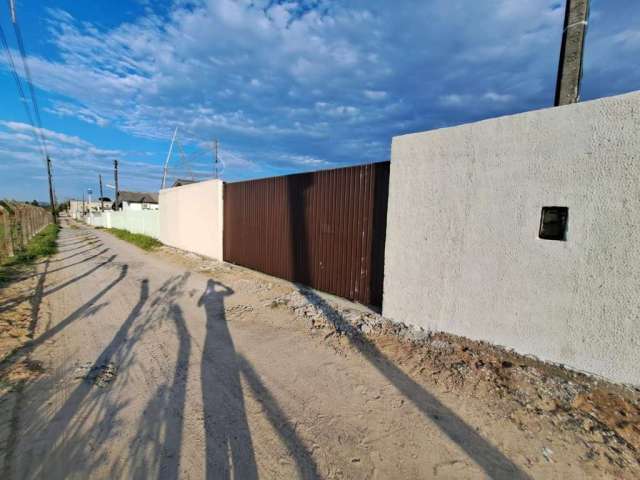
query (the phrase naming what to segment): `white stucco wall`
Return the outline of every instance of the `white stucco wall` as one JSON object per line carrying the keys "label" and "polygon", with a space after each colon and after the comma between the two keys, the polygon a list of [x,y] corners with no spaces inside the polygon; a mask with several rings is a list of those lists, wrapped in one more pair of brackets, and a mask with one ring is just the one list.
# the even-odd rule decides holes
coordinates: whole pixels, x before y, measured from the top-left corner
{"label": "white stucco wall", "polygon": [[102,213],[93,213],[84,217],[86,223],[98,227],[123,229],[135,233],[147,235],[160,240],[160,213],[156,210],[142,210],[138,211],[130,210],[124,210],[116,211],[106,210]]}
{"label": "white stucco wall", "polygon": [[219,180],[211,180],[183,186],[161,190],[159,199],[160,211],[160,240],[165,244],[211,257],[222,261],[223,249],[222,238],[223,228],[223,183]]}
{"label": "white stucco wall", "polygon": [[[394,320],[491,342],[620,382],[640,385],[640,92],[631,94],[480,122],[462,126],[393,138],[386,251],[383,314]],[[568,206],[569,220],[567,242],[538,239],[542,206]]]}

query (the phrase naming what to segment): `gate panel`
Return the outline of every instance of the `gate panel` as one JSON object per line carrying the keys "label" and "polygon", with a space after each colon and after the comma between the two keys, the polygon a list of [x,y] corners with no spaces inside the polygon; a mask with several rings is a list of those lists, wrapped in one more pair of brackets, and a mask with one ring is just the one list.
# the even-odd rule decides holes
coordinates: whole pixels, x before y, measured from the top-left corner
{"label": "gate panel", "polygon": [[382,302],[382,290],[389,174],[389,161],[366,165],[234,183],[226,183],[224,187],[224,260],[366,304],[380,306]]}

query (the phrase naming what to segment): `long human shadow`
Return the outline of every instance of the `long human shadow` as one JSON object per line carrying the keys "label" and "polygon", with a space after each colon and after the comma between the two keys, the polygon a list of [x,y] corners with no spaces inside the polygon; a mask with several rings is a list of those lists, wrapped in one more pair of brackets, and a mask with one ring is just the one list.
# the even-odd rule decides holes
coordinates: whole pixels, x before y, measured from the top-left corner
{"label": "long human shadow", "polygon": [[265,415],[295,461],[299,478],[306,480],[315,480],[321,478],[315,461],[283,411],[276,400],[265,385],[261,381],[259,376],[255,371],[251,364],[242,354],[238,353],[237,358],[240,371],[243,377],[256,398],[258,398],[264,408]]}
{"label": "long human shadow", "polygon": [[[490,478],[509,480],[530,478],[523,470],[449,408],[400,369],[391,361],[369,340],[353,329],[344,317],[326,301],[311,289],[300,287],[299,292],[318,308],[339,332],[347,332],[350,342],[367,361],[381,373],[417,408],[452,441],[456,444],[477,464],[481,467]],[[311,259],[307,250],[307,224],[304,189],[308,187],[291,181],[288,184],[288,205],[293,223],[290,228],[290,242],[296,279],[309,279]]]}
{"label": "long human shadow", "polygon": [[[90,256],[76,262],[56,268],[48,270],[49,275],[50,274],[77,266],[90,261],[108,252],[110,248],[106,248]],[[42,275],[39,273],[34,273],[22,277],[18,277],[18,280],[25,280],[32,277]],[[46,261],[41,263],[47,266],[52,263],[48,258]]]}
{"label": "long human shadow", "polygon": [[[55,458],[63,459],[84,476],[90,477],[96,465],[89,462],[93,461],[99,464],[101,460],[99,455],[89,461],[84,452],[89,439],[83,432],[86,419],[92,415],[103,414],[105,420],[92,429],[91,440],[99,445],[107,441],[110,434],[116,426],[118,412],[127,406],[124,402],[112,404],[109,395],[92,395],[91,401],[88,399],[94,387],[89,380],[78,384],[66,399],[64,403],[41,429],[41,435],[46,436],[50,427],[64,433],[62,439],[46,453],[46,458],[41,460],[40,467],[46,468],[47,463]],[[90,380],[112,364],[121,363],[123,357],[140,337],[131,335],[132,327],[149,298],[149,287],[147,278],[140,281],[140,295],[137,302],[110,341],[97,357],[87,372]]]}
{"label": "long human shadow", "polygon": [[63,240],[65,241],[60,241],[59,244],[62,247],[71,247],[75,245],[87,243],[85,242],[92,237],[88,235],[85,236],[77,237],[68,237]]}
{"label": "long human shadow", "polygon": [[[51,260],[52,263],[58,263],[84,254],[101,247],[100,246],[103,244],[98,244],[96,245],[90,246],[90,247],[86,249],[67,256],[65,257],[56,258]],[[57,253],[61,253],[63,252],[59,252]]]}
{"label": "long human shadow", "polygon": [[46,277],[49,272],[49,266],[50,264],[47,259],[43,271],[39,274],[39,276],[34,293],[30,300],[31,306],[31,318],[28,335],[31,339],[34,336],[40,312],[40,306],[42,301],[45,281],[46,281]]}
{"label": "long human shadow", "polygon": [[163,478],[172,479],[179,477],[180,457],[182,438],[184,410],[188,377],[189,359],[191,351],[191,340],[181,308],[175,304],[170,307],[169,316],[174,322],[178,339],[178,351],[174,371],[172,383],[164,395],[169,397],[166,404],[175,409],[175,416],[166,411],[165,439],[163,446],[163,454],[159,469],[159,477]]}
{"label": "long human shadow", "polygon": [[[41,299],[73,284],[90,275],[99,269],[110,263],[118,256],[114,254],[106,260],[101,263],[95,265],[95,266],[81,274],[74,277],[69,280],[44,291],[41,294]],[[0,313],[15,307],[23,301],[28,299],[31,295],[24,295],[17,297],[15,297],[0,305]]]}
{"label": "long human shadow", "polygon": [[224,298],[232,294],[233,290],[219,282],[209,278],[206,288],[198,302],[198,306],[203,306],[206,314],[206,333],[203,348],[201,371],[201,382],[204,416],[206,463],[206,478],[211,480],[216,479],[227,479],[232,477],[249,480],[258,478],[253,446],[245,409],[244,399],[240,381],[239,367],[234,345],[225,317]]}
{"label": "long human shadow", "polygon": [[[175,303],[190,275],[188,272],[182,275],[170,278],[150,297],[149,282],[145,279],[140,282],[140,295],[137,302],[112,338],[96,359],[89,371],[98,371],[110,366],[117,367],[117,382],[110,386],[111,394],[93,385],[91,377],[77,386],[51,420],[46,420],[47,425],[55,425],[56,431],[64,431],[64,442],[58,444],[47,453],[47,458],[67,461],[72,464],[76,473],[88,478],[105,460],[111,439],[119,435],[125,423],[120,414],[128,405],[117,389],[127,389],[131,381],[130,370],[136,358],[135,348],[148,330],[157,328],[158,324],[168,319],[175,325],[179,341],[177,359],[171,383],[159,386],[155,394],[145,407],[139,421],[135,442],[131,446],[127,458],[112,464],[109,478],[151,478],[155,476],[168,479],[179,478],[184,409],[191,342],[181,310]],[[98,451],[85,449],[88,442],[97,446]]]}
{"label": "long human shadow", "polygon": [[92,239],[84,241],[85,242],[79,242],[82,243],[78,246],[72,248],[66,249],[59,249],[59,253],[67,253],[78,250],[82,249],[84,247],[98,247],[103,244],[102,243],[98,238],[92,238]]}
{"label": "long human shadow", "polygon": [[[136,478],[150,478],[156,475],[160,479],[176,479],[180,477],[180,465],[182,445],[184,412],[186,397],[191,346],[191,339],[182,310],[173,300],[178,294],[188,275],[185,275],[173,283],[166,295],[162,296],[167,318],[174,326],[178,342],[177,353],[171,382],[160,385],[144,409],[145,414],[140,420],[136,436],[145,440],[133,448],[131,457],[138,463],[134,467]],[[151,465],[139,462],[150,452],[156,463]],[[112,471],[114,478],[121,477],[122,472]],[[154,316],[150,313],[149,318]]]}
{"label": "long human shadow", "polygon": [[102,289],[88,301],[78,308],[63,320],[43,333],[35,339],[29,341],[22,347],[12,355],[4,360],[0,366],[0,371],[3,370],[16,363],[27,355],[32,349],[37,347],[52,338],[63,330],[72,323],[87,314],[101,297],[102,297],[126,277],[128,270],[128,265],[121,265],[121,270],[117,278],[112,281]]}

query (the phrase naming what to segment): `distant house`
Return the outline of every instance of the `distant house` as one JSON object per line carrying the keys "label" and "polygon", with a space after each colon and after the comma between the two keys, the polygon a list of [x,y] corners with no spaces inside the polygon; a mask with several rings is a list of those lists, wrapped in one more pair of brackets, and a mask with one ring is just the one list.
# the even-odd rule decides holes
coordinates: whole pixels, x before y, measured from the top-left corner
{"label": "distant house", "polygon": [[[99,200],[90,202],[87,200],[84,201],[80,200],[69,200],[69,215],[76,219],[81,217],[89,213],[96,212],[101,212],[103,204]],[[110,201],[106,196],[104,199],[104,208],[107,209],[111,208]]]}
{"label": "distant house", "polygon": [[172,188],[191,184],[196,183],[198,182],[195,180],[180,179],[176,179],[172,186]]}
{"label": "distant house", "polygon": [[159,208],[158,201],[158,193],[142,192],[137,192],[119,191],[116,206],[116,210],[124,209],[122,210],[156,210]]}

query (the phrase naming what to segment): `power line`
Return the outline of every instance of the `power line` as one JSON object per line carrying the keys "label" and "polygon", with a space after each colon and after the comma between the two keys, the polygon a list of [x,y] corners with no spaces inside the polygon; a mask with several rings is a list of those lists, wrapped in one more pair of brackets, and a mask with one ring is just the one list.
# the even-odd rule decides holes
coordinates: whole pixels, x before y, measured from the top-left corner
{"label": "power line", "polygon": [[20,78],[18,74],[4,31],[0,24],[0,33],[1,41],[7,57],[11,71],[17,86],[19,95],[24,107],[29,122],[33,130],[36,141],[39,145],[47,171],[50,203],[54,223],[57,223],[57,216],[55,194],[53,184],[52,163],[47,151],[46,140],[43,132],[41,119],[31,75],[26,55],[24,44],[15,11],[15,4],[13,0],[9,0],[9,5],[12,23],[13,25],[29,89],[31,100],[36,118],[35,125]]}
{"label": "power line", "polygon": [[17,19],[14,18],[13,25],[19,50],[22,60],[23,66],[27,80],[27,85],[28,85],[33,107],[38,128],[38,133],[43,146],[44,153],[48,158],[48,153],[46,143],[46,139],[43,133],[40,113],[31,74],[26,56],[26,52],[19,25]]}
{"label": "power line", "polygon": [[20,77],[17,72],[13,58],[2,26],[0,23],[0,41],[3,47],[9,64],[10,70],[15,82],[21,102],[25,110],[28,121],[32,128],[33,133],[39,146],[41,153],[43,156],[43,160],[46,165],[46,153],[37,134],[37,130],[33,118],[31,111],[28,104],[29,102],[25,94]]}
{"label": "power line", "polygon": [[195,180],[195,178],[193,174],[193,172],[189,163],[187,160],[186,155],[182,147],[181,143],[179,141],[175,142],[177,143],[181,165],[188,170],[190,177],[191,175],[191,180]]}

